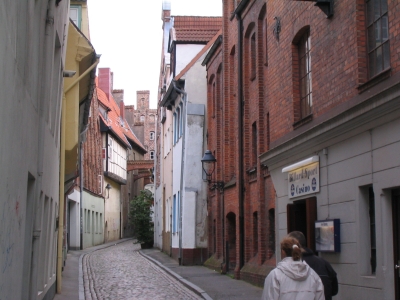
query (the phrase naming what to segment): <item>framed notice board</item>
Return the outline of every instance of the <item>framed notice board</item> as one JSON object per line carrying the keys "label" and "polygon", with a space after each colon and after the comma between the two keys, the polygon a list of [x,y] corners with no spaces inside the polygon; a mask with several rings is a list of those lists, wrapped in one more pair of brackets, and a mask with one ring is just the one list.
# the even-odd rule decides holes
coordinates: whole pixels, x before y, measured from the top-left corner
{"label": "framed notice board", "polygon": [[316,251],[321,252],[340,252],[340,219],[333,219],[329,220],[319,220],[315,221],[315,241]]}

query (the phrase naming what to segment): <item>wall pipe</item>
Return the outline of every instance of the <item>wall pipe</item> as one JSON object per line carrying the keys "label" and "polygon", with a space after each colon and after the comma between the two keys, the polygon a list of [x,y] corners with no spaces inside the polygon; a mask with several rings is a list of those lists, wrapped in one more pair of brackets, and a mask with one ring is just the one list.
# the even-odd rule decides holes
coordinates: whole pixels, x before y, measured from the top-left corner
{"label": "wall pipe", "polygon": [[72,82],[70,86],[69,86],[65,89],[64,94],[66,94],[85,76],[90,72],[99,64],[100,60],[100,56],[98,55],[96,60],[88,69]]}
{"label": "wall pipe", "polygon": [[239,200],[239,265],[241,270],[244,264],[244,196],[243,163],[243,104],[243,92],[242,88],[243,84],[242,73],[242,65],[243,59],[242,54],[243,39],[242,32],[243,22],[241,18],[240,14],[236,13],[236,17],[238,22],[238,136],[238,150],[239,176],[238,180]]}

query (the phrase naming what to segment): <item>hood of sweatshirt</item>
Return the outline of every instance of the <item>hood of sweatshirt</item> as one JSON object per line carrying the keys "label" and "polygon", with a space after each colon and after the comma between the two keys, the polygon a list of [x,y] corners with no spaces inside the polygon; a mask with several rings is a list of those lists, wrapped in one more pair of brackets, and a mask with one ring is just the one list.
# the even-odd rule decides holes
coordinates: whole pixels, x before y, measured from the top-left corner
{"label": "hood of sweatshirt", "polygon": [[278,263],[277,268],[282,271],[285,275],[292,279],[297,281],[301,281],[305,280],[308,276],[310,269],[310,268],[307,264],[302,261],[295,261],[290,257],[285,257],[282,261]]}

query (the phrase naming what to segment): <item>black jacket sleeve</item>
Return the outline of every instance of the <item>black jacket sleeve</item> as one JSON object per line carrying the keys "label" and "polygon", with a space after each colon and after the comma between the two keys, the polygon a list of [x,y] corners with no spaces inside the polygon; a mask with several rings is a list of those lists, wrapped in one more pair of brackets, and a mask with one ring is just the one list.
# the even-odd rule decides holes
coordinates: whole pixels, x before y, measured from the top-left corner
{"label": "black jacket sleeve", "polygon": [[332,266],[328,262],[324,260],[326,265],[326,269],[328,273],[328,275],[331,281],[331,294],[332,296],[337,295],[338,291],[338,284],[337,275],[335,271],[333,270]]}

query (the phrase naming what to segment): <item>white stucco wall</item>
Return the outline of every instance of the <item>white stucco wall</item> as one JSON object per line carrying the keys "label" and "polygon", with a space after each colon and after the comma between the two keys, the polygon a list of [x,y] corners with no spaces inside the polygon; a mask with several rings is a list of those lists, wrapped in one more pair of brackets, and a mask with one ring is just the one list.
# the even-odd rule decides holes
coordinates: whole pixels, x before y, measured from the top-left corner
{"label": "white stucco wall", "polygon": [[204,45],[192,44],[177,44],[176,47],[176,55],[177,59],[176,64],[175,74],[178,75],[204,47]]}
{"label": "white stucco wall", "polygon": [[107,242],[117,240],[120,238],[120,228],[121,224],[120,220],[121,204],[121,198],[120,185],[113,181],[112,181],[105,177],[104,180],[104,187],[109,183],[111,186],[110,192],[106,191],[104,208],[105,212],[105,216],[104,221],[105,222],[104,229],[104,242]]}
{"label": "white stucco wall", "polygon": [[74,189],[72,193],[67,197],[68,201],[67,210],[67,219],[66,221],[69,228],[69,249],[77,250],[80,249],[80,192]]}
{"label": "white stucco wall", "polygon": [[[104,199],[101,197],[95,196],[84,190],[82,202],[83,202],[83,249],[90,247],[104,243],[104,224],[105,210]],[[88,215],[90,216],[88,220]]]}

